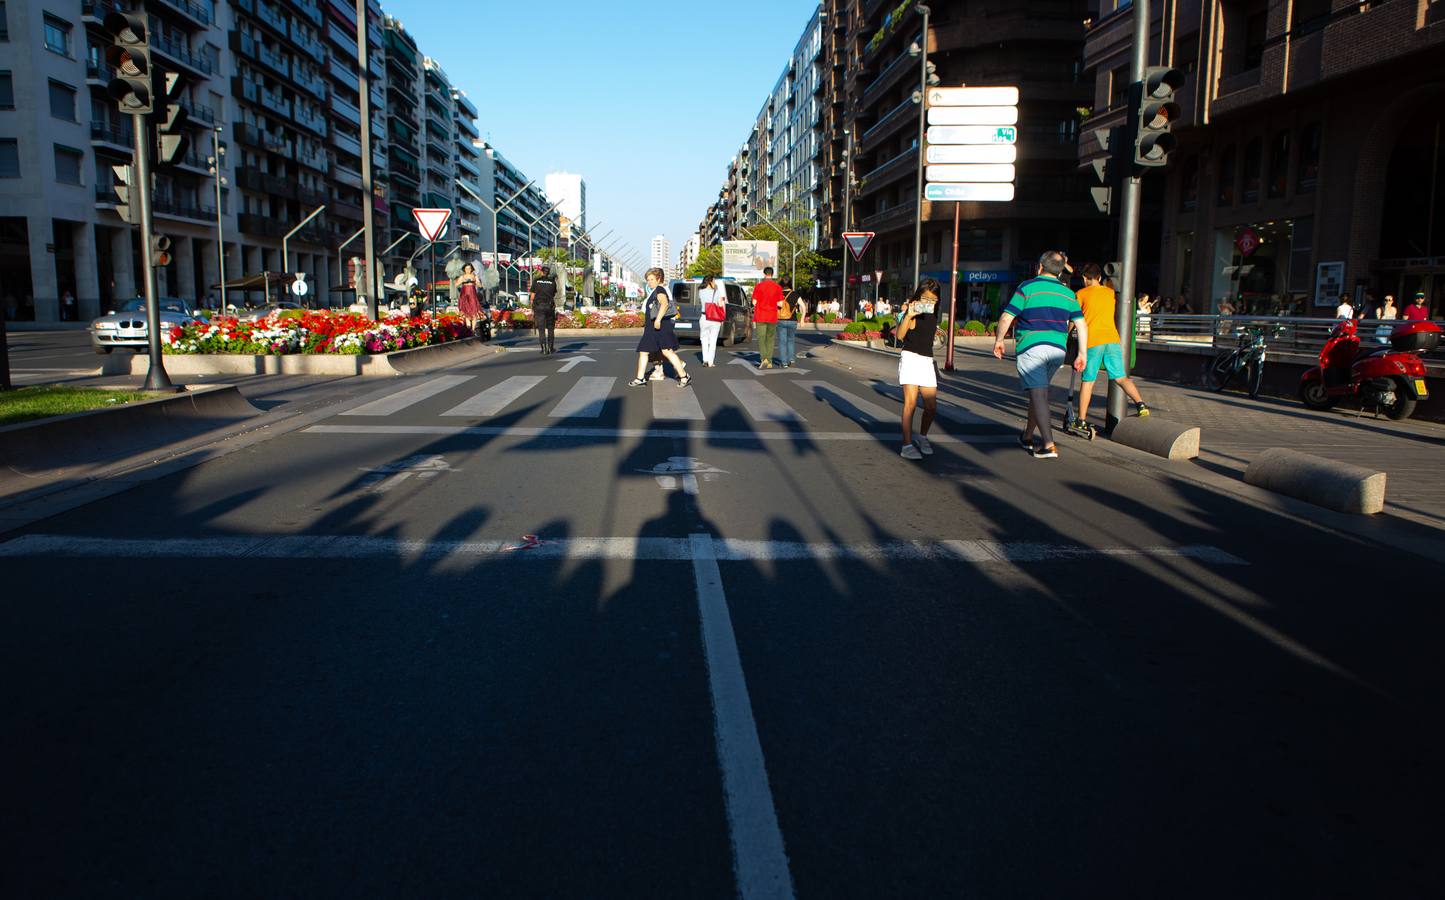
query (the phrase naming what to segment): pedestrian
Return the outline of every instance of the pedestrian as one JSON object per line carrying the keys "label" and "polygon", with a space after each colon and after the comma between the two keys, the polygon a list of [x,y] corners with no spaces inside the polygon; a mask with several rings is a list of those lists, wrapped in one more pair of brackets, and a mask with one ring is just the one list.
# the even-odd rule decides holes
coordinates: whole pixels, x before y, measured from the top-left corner
{"label": "pedestrian", "polygon": [[1127,376],[1121,342],[1115,321],[1116,293],[1102,284],[1103,277],[1101,268],[1092,262],[1081,267],[1084,287],[1075,295],[1083,311],[1089,341],[1084,368],[1082,372],[1077,415],[1070,418],[1064,429],[1069,433],[1092,440],[1094,430],[1088,423],[1087,416],[1095,382],[1102,365],[1110,380],[1117,384],[1134,404],[1139,417],[1148,417],[1150,410],[1143,401],[1136,385]]}
{"label": "pedestrian", "polygon": [[778,307],[778,348],[782,368],[790,368],[796,359],[796,336],[799,324],[806,312],[806,304],[801,291],[794,289],[790,279],[783,278],[780,285],[785,293],[785,297]]}
{"label": "pedestrian", "polygon": [[543,265],[537,269],[530,282],[531,305],[542,354],[555,353],[555,327],[557,282],[549,266]]}
{"label": "pedestrian", "polygon": [[[933,449],[927,436],[935,418],[937,379],[933,350],[933,343],[938,327],[937,307],[941,286],[935,278],[923,278],[911,297],[903,304],[901,321],[896,332],[901,348],[899,367],[899,384],[903,391],[902,432],[901,457],[911,460],[921,460],[924,455],[932,455]],[[921,426],[916,437],[912,432],[912,419],[921,397],[923,408]]]}
{"label": "pedestrian", "polygon": [[1399,312],[1396,306],[1394,296],[1386,293],[1383,304],[1375,309],[1374,315],[1377,320],[1396,320],[1399,316]]}
{"label": "pedestrian", "polygon": [[678,374],[680,387],[686,387],[690,382],[685,366],[677,353],[679,343],[674,330],[674,320],[677,314],[676,307],[671,301],[663,284],[667,274],[660,267],[654,267],[647,270],[645,276],[650,292],[644,305],[644,331],[637,347],[638,356],[635,377],[628,385],[633,386],[645,386],[648,380],[644,377],[651,353],[659,353],[670,363]]}
{"label": "pedestrian", "polygon": [[[1011,325],[1017,324],[1015,343],[1016,363],[1021,385],[1028,397],[1029,411],[1025,429],[1020,436],[1020,444],[1036,458],[1047,459],[1059,457],[1051,429],[1049,405],[1049,383],[1064,359],[1069,323],[1073,322],[1077,330],[1079,351],[1073,366],[1076,372],[1083,372],[1089,347],[1087,323],[1074,292],[1059,280],[1069,268],[1064,252],[1052,250],[1044,253],[1039,260],[1040,274],[1020,284],[1001,317],[992,354],[1001,360],[1004,355],[1004,341]],[[1041,442],[1036,446],[1032,441],[1036,429]]]}
{"label": "pedestrian", "polygon": [[759,350],[759,369],[769,369],[773,367],[772,360],[777,329],[778,315],[778,307],[784,296],[781,287],[773,278],[774,271],[771,266],[763,269],[764,277],[753,289],[752,298],[754,309],[754,320]]}
{"label": "pedestrian", "polygon": [[471,263],[466,263],[457,279],[458,293],[458,305],[459,313],[475,334],[477,330],[477,326],[482,316],[482,311],[478,292],[478,288],[480,283],[474,267]]}
{"label": "pedestrian", "polygon": [[875,312],[876,316],[880,321],[888,317],[892,314],[892,307],[886,298],[880,298],[875,308]]}
{"label": "pedestrian", "polygon": [[1354,310],[1349,293],[1341,293],[1339,296],[1339,302],[1336,309],[1335,314],[1336,319],[1349,320],[1354,318]]}
{"label": "pedestrian", "polygon": [[1222,317],[1232,317],[1235,312],[1234,306],[1230,299],[1226,296],[1219,301],[1218,314]]}
{"label": "pedestrian", "polygon": [[75,297],[68,288],[64,293],[61,300],[62,311],[62,318],[66,321],[74,321],[78,319],[77,303]]}
{"label": "pedestrian", "polygon": [[1423,291],[1417,291],[1414,295],[1412,304],[1404,310],[1404,319],[1411,322],[1428,321],[1430,316]]}
{"label": "pedestrian", "polygon": [[715,367],[716,344],[724,322],[727,318],[725,289],[716,285],[714,276],[709,274],[703,277],[698,293],[703,312],[698,325],[702,348],[703,367]]}

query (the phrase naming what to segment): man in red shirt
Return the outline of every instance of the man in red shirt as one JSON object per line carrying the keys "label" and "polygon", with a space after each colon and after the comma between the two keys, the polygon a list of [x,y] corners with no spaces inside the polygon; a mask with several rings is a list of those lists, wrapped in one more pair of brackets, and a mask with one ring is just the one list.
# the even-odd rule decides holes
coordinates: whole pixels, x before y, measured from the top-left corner
{"label": "man in red shirt", "polygon": [[1417,291],[1414,296],[1412,304],[1403,311],[1403,318],[1407,321],[1428,321],[1430,317],[1424,293]]}
{"label": "man in red shirt", "polygon": [[754,320],[760,355],[759,367],[765,369],[773,368],[772,360],[778,319],[778,305],[785,298],[780,285],[773,280],[774,269],[766,266],[763,280],[757,283],[753,290]]}

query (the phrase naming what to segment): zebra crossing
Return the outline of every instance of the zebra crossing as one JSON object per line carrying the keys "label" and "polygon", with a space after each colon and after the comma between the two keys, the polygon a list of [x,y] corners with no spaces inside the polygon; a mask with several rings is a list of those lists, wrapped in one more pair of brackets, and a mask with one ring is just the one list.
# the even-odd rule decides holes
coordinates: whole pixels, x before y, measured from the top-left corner
{"label": "zebra crossing", "polygon": [[[697,376],[686,388],[669,379],[634,388],[618,376],[561,373],[494,376],[483,374],[435,375],[338,414],[346,424],[317,424],[302,431],[313,434],[513,434],[519,436],[644,436],[698,433],[722,440],[773,439],[805,434],[815,440],[885,439],[900,426],[901,390],[881,382],[738,378]],[[941,397],[935,442],[1000,443],[1013,440],[1012,427],[999,424]]]}

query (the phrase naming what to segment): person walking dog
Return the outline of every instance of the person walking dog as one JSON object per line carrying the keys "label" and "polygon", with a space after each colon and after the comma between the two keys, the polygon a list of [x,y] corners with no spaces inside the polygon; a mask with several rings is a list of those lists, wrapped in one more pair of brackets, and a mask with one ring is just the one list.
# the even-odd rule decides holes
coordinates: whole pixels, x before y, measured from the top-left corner
{"label": "person walking dog", "polygon": [[663,284],[667,274],[660,267],[654,267],[647,270],[645,275],[650,292],[644,306],[644,332],[637,347],[637,361],[635,377],[628,385],[633,386],[643,386],[647,384],[646,373],[650,353],[659,353],[671,364],[679,376],[679,387],[686,387],[690,382],[685,366],[677,353],[679,343],[674,328],[674,322],[677,312]]}

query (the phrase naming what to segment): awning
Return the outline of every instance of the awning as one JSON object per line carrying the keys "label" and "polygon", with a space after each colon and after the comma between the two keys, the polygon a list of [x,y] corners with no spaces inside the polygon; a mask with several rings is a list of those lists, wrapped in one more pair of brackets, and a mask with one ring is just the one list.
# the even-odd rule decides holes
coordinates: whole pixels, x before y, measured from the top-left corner
{"label": "awning", "polygon": [[264,272],[259,274],[243,276],[237,279],[229,280],[223,285],[219,283],[211,285],[211,289],[217,289],[223,286],[228,290],[266,290],[272,285],[280,285],[289,286],[294,278],[293,274],[278,272]]}

